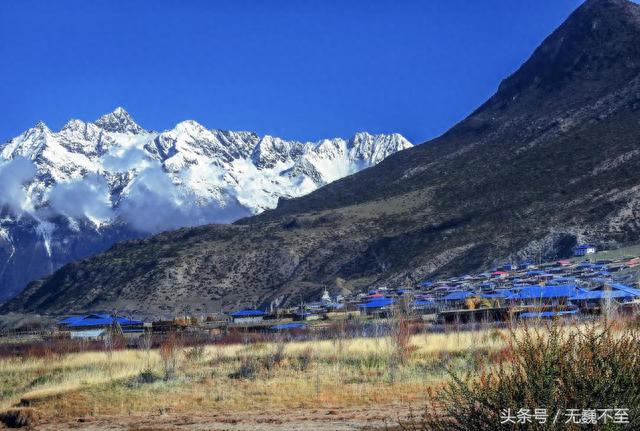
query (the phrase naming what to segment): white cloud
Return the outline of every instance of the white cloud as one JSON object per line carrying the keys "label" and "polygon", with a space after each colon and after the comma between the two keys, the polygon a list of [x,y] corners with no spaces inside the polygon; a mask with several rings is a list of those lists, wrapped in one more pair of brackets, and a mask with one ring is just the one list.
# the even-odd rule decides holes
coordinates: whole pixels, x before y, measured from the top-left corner
{"label": "white cloud", "polygon": [[93,222],[97,227],[113,218],[113,212],[111,206],[110,194],[108,185],[105,179],[97,174],[90,174],[85,177],[72,182],[62,183],[56,184],[49,193],[49,201],[50,209],[56,213],[79,219],[85,218]]}
{"label": "white cloud", "polygon": [[17,157],[0,165],[0,206],[7,207],[12,214],[19,216],[26,212],[32,212],[34,209],[26,189],[26,184],[33,179],[36,173],[36,168],[32,161],[22,157]]}

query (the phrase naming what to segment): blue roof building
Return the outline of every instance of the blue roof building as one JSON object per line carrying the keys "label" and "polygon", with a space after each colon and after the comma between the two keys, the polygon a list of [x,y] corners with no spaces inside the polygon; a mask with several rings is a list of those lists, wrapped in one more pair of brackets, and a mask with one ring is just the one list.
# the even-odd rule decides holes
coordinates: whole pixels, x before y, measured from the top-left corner
{"label": "blue roof building", "polygon": [[586,301],[599,302],[603,300],[608,298],[615,299],[628,299],[633,298],[638,296],[625,291],[617,290],[610,291],[596,290],[592,290],[590,291],[580,291],[576,293],[573,297],[569,298],[571,301],[576,302]]}
{"label": "blue roof building", "polygon": [[359,305],[359,308],[363,308],[368,309],[376,308],[387,307],[393,304],[393,299],[384,297],[380,298],[375,298],[368,301]]}
{"label": "blue roof building", "polygon": [[441,298],[440,299],[440,300],[449,302],[452,301],[463,301],[470,297],[476,296],[476,294],[472,292],[466,291],[454,291]]}
{"label": "blue roof building", "polygon": [[264,316],[266,312],[259,310],[241,310],[236,312],[230,313],[231,317],[247,317]]}
{"label": "blue roof building", "polygon": [[527,286],[518,290],[511,296],[508,299],[512,301],[518,301],[526,303],[536,302],[555,303],[561,302],[568,299],[576,294],[578,290],[577,286],[573,285],[562,285],[540,286],[537,285],[533,286]]}
{"label": "blue roof building", "polygon": [[389,310],[394,303],[393,299],[384,297],[379,298],[373,298],[366,302],[359,305],[360,311],[367,315],[374,314],[379,314],[384,313]]}
{"label": "blue roof building", "polygon": [[112,316],[108,314],[89,314],[91,315],[79,316],[74,316],[68,317],[58,322],[59,326],[71,329],[88,328],[97,328],[111,326],[112,324],[117,322],[121,327],[130,326],[141,326],[144,321],[131,319],[119,316]]}
{"label": "blue roof building", "polygon": [[277,324],[270,327],[270,329],[277,332],[282,331],[301,329],[305,328],[308,326],[304,323],[300,322],[289,322],[287,323]]}
{"label": "blue roof building", "polygon": [[587,254],[592,254],[596,252],[596,247],[593,245],[588,244],[584,244],[576,247],[574,253],[577,256],[583,256]]}
{"label": "blue roof building", "polygon": [[505,299],[510,297],[514,295],[514,292],[510,290],[506,289],[497,289],[493,291],[480,294],[481,298],[492,299]]}

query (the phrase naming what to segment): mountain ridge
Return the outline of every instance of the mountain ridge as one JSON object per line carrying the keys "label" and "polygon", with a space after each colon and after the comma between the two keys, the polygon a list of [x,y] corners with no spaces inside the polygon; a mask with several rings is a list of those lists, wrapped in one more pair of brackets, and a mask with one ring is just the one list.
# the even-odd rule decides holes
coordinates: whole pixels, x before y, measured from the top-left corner
{"label": "mountain ridge", "polygon": [[[93,122],[71,119],[57,132],[40,122],[0,147],[0,177],[8,179],[0,191],[0,299],[10,296],[28,281],[45,275],[63,264],[104,250],[119,240],[140,238],[163,230],[214,222],[227,223],[276,205],[278,198],[299,196],[336,179],[373,165],[391,153],[410,147],[410,143],[399,134],[377,135],[359,132],[349,139],[336,138],[314,142],[287,141],[267,135],[262,137],[252,132],[209,129],[192,120],[182,121],[173,128],[162,132],[148,131],[136,123],[126,110],[119,107]],[[275,141],[290,148],[290,152],[269,144]],[[263,163],[257,155],[272,162]]]}
{"label": "mountain ridge", "polygon": [[35,283],[1,310],[56,312],[78,312],[102,308],[143,309],[151,313],[172,313],[184,309],[200,312],[249,306],[294,303],[302,296],[311,298],[325,288],[337,293],[379,286],[405,286],[425,278],[466,273],[506,260],[567,257],[577,243],[588,241],[607,248],[640,241],[640,122],[640,28],[637,24],[640,6],[624,0],[589,0],[582,5],[534,51],[529,59],[501,83],[495,94],[458,124],[434,140],[391,155],[373,167],[335,181],[303,197],[279,200],[277,207],[229,226],[208,226],[163,233],[152,238],[117,245],[104,254],[62,268],[51,277]]}

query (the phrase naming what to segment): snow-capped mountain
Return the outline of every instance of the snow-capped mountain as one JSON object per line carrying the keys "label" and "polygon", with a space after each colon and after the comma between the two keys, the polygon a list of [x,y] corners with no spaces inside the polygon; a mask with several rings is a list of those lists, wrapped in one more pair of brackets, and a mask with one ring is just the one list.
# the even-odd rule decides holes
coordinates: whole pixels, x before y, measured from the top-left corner
{"label": "snow-capped mountain", "polygon": [[119,108],[93,122],[72,119],[60,131],[54,132],[41,122],[0,147],[0,300],[14,294],[31,280],[46,275],[61,265],[103,250],[119,240],[137,238],[164,230],[207,223],[226,223],[276,206],[279,199],[301,196],[335,180],[376,164],[392,153],[411,147],[409,142],[399,134],[383,135],[357,134],[348,140],[337,138],[311,142],[288,141],[272,136],[259,136],[254,133],[208,129],[194,121],[184,121],[164,132],[147,131],[137,124],[124,109]]}

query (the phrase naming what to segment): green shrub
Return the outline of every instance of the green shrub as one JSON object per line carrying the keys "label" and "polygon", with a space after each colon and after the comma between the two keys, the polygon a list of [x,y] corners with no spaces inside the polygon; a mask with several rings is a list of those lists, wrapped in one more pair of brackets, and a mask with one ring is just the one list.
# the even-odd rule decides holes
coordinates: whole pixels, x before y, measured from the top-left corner
{"label": "green shrub", "polygon": [[[524,327],[520,332],[512,331],[507,346],[494,364],[484,368],[470,371],[464,377],[449,368],[450,382],[440,393],[435,393],[424,415],[419,418],[413,418],[400,426],[407,429],[475,431],[509,429],[545,430],[550,429],[640,429],[640,335],[636,329],[629,328],[614,330],[607,321],[589,324],[586,328],[560,327],[555,323],[535,328]],[[610,419],[605,427],[603,420],[594,425],[568,423],[570,410],[615,409],[628,409],[628,424],[616,424]],[[503,423],[507,416],[506,409],[510,409],[513,418],[520,409],[529,409],[532,416],[535,409],[545,409],[549,419],[544,424],[537,420],[521,423]],[[554,425],[553,420],[558,411],[558,418]]]}
{"label": "green shrub", "polygon": [[153,369],[149,368],[145,368],[147,369],[142,370],[136,379],[138,383],[147,383],[145,384],[153,383],[160,379],[160,376],[159,376],[155,373]]}

